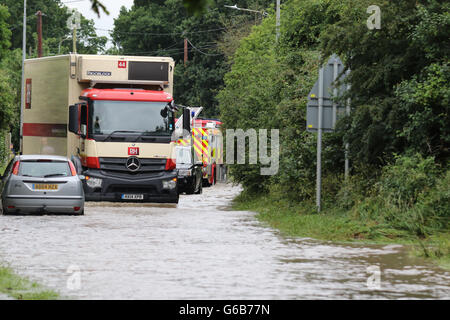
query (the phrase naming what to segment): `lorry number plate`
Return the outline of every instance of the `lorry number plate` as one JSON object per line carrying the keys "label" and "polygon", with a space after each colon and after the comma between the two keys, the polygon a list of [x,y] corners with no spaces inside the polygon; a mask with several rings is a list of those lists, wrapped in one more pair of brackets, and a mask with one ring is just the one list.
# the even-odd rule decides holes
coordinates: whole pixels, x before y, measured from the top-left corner
{"label": "lorry number plate", "polygon": [[122,199],[135,200],[143,200],[143,194],[122,194]]}

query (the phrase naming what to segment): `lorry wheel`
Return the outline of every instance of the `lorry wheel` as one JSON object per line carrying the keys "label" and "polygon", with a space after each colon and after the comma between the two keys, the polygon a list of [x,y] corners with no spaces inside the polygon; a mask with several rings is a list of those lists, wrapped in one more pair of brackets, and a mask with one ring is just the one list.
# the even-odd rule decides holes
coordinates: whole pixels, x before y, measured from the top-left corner
{"label": "lorry wheel", "polygon": [[187,189],[186,190],[186,194],[189,195],[196,193],[195,192],[195,186],[191,187]]}
{"label": "lorry wheel", "polygon": [[203,187],[201,183],[200,184],[197,192],[194,193],[196,194],[202,194],[202,189]]}
{"label": "lorry wheel", "polygon": [[209,179],[202,179],[202,186],[205,187],[210,187],[211,185],[208,180]]}

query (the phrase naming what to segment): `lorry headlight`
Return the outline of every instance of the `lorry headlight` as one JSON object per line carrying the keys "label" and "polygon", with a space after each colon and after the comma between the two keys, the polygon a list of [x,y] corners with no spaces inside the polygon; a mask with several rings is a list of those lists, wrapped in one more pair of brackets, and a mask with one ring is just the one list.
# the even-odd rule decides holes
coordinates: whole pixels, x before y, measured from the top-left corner
{"label": "lorry headlight", "polygon": [[88,187],[93,188],[100,188],[102,184],[102,179],[98,178],[90,177],[86,176],[86,183]]}
{"label": "lorry headlight", "polygon": [[191,176],[192,174],[192,170],[179,170],[178,173],[179,176]]}
{"label": "lorry headlight", "polygon": [[174,189],[176,187],[177,183],[177,179],[175,177],[174,179],[165,181],[163,181],[163,189]]}

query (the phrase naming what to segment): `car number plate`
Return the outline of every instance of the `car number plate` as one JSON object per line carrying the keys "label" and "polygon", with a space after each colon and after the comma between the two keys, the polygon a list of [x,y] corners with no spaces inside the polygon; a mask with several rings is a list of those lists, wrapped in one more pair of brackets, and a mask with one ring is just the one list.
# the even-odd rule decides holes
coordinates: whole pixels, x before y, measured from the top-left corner
{"label": "car number plate", "polygon": [[56,190],[58,189],[58,185],[56,184],[33,184],[33,189],[36,190]]}
{"label": "car number plate", "polygon": [[144,196],[143,194],[122,194],[122,199],[131,200],[143,200]]}

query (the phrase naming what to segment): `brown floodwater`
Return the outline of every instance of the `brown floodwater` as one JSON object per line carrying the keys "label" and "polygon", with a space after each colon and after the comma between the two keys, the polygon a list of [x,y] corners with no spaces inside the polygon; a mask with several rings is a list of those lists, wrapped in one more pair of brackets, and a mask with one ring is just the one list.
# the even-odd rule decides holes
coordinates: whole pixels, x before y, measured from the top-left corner
{"label": "brown floodwater", "polygon": [[202,195],[182,195],[178,205],[88,203],[83,216],[0,216],[0,262],[11,266],[18,274],[29,277],[59,292],[65,297],[77,299],[450,299],[450,272],[443,270],[420,258],[412,257],[402,245],[386,245],[339,244],[310,239],[286,238],[277,231],[258,223],[253,212],[229,210],[230,201],[240,192],[240,188],[229,184],[220,184],[205,189]]}

